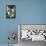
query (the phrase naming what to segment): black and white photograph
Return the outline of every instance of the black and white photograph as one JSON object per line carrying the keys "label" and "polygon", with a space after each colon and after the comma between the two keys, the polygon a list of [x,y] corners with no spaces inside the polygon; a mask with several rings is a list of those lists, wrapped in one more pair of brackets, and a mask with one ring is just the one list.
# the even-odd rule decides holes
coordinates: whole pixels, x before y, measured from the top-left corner
{"label": "black and white photograph", "polygon": [[18,30],[19,36],[18,34],[20,45],[21,46],[31,46],[33,43],[33,46],[34,46],[34,44],[38,45],[39,44],[40,46],[40,42],[42,46],[43,44],[41,43],[46,43],[46,25],[37,25],[25,24],[21,24],[19,25],[18,26]]}

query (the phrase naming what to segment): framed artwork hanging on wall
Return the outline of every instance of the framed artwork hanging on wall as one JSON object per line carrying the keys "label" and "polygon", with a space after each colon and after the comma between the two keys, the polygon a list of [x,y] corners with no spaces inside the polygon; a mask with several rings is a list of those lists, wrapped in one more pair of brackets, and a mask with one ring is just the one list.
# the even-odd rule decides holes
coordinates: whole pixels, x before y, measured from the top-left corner
{"label": "framed artwork hanging on wall", "polygon": [[6,18],[12,18],[12,19],[16,18],[16,5],[6,5]]}

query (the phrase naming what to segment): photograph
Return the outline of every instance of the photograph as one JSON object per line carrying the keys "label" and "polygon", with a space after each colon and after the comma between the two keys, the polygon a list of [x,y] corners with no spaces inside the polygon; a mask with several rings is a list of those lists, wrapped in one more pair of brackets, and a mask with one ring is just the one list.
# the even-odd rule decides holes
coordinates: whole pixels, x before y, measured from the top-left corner
{"label": "photograph", "polygon": [[34,44],[35,42],[36,44],[39,43],[43,42],[41,43],[46,42],[46,25],[33,24],[19,24],[18,27],[18,35],[19,33],[18,38],[19,38],[20,46],[27,46],[25,45],[31,46],[32,42]]}
{"label": "photograph", "polygon": [[6,5],[6,18],[16,18],[16,5]]}

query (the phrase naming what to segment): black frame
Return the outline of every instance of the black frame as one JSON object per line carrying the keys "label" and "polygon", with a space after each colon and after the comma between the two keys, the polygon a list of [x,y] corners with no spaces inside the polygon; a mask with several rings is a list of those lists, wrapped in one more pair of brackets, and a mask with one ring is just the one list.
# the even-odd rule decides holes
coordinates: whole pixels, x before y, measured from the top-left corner
{"label": "black frame", "polygon": [[[8,18],[9,20],[9,18],[13,19],[16,18],[16,5],[6,5],[6,18]],[[12,17],[8,16],[7,7],[11,8],[10,9],[14,8],[14,17]],[[11,11],[10,10],[10,12],[11,12]]]}

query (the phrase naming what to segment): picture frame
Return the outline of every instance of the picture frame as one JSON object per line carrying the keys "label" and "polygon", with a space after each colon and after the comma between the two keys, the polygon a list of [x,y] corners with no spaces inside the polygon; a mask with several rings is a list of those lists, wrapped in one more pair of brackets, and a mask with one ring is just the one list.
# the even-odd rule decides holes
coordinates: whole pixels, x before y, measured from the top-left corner
{"label": "picture frame", "polygon": [[6,18],[11,18],[12,19],[16,18],[16,5],[6,5]]}

